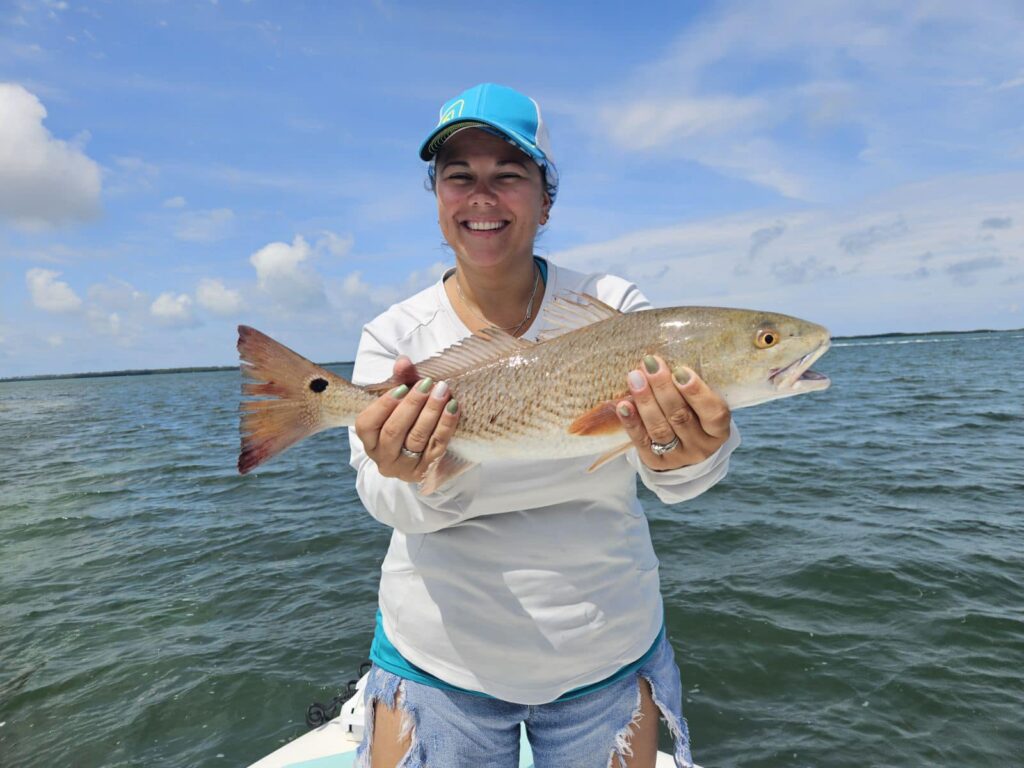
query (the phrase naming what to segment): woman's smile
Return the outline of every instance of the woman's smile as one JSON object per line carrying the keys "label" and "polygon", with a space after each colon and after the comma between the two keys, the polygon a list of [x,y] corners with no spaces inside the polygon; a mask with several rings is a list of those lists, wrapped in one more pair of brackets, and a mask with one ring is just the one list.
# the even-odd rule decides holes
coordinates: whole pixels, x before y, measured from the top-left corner
{"label": "woman's smile", "polygon": [[550,203],[539,167],[519,149],[503,139],[481,129],[469,128],[454,134],[443,146],[437,157],[436,192],[440,226],[447,242],[461,259],[482,267],[493,267],[500,263],[529,263],[540,220]]}
{"label": "woman's smile", "polygon": [[462,226],[475,234],[488,236],[497,234],[508,226],[509,222],[506,220],[467,220],[462,222]]}

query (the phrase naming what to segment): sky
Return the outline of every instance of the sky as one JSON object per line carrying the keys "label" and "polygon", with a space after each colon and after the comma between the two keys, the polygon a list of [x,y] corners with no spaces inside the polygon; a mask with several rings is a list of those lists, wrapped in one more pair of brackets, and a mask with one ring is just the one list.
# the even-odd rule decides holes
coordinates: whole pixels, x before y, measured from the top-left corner
{"label": "sky", "polygon": [[779,311],[825,324],[835,335],[1024,327],[1024,5],[1018,2],[881,2],[861,1],[471,3],[199,1],[0,0],[0,376],[236,363],[236,325],[253,325],[316,361],[352,360],[363,323],[436,279],[455,259],[441,237],[418,146],[435,124],[441,103],[480,81],[507,84],[536,98],[549,126],[562,186],[536,251],[574,270],[613,272],[635,281],[657,306],[705,304]]}

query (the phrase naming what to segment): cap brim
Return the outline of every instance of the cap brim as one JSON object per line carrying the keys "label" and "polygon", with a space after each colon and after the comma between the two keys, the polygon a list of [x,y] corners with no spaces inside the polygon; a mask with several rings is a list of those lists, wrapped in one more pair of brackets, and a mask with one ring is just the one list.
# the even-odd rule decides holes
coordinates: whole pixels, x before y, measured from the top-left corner
{"label": "cap brim", "polygon": [[467,128],[480,127],[493,129],[512,142],[531,158],[535,160],[545,160],[543,153],[526,139],[518,134],[492,122],[476,119],[449,122],[440,127],[430,134],[420,147],[420,156],[422,160],[429,161],[436,155],[442,145],[456,133]]}

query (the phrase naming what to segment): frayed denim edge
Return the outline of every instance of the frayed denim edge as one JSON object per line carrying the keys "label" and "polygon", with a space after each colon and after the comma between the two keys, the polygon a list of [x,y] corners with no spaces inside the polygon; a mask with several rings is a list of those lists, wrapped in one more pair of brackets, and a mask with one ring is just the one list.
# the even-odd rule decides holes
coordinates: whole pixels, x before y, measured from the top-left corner
{"label": "frayed denim edge", "polygon": [[673,739],[674,749],[674,759],[678,768],[694,768],[689,742],[688,729],[684,716],[681,721],[659,700],[658,691],[651,677],[640,674],[650,685],[652,698],[666,722]]}
{"label": "frayed denim edge", "polygon": [[641,677],[637,676],[637,688],[636,705],[630,720],[615,736],[614,745],[610,754],[607,768],[625,768],[625,757],[632,757],[631,740],[633,733],[633,726],[638,725],[643,718],[642,709],[642,692],[639,682]]}
{"label": "frayed denim edge", "polygon": [[642,708],[642,692],[640,684],[641,679],[645,680],[650,687],[652,699],[666,723],[673,738],[674,748],[674,760],[678,768],[695,768],[689,747],[688,730],[684,718],[682,723],[671,713],[659,699],[652,679],[646,675],[637,674],[637,692],[636,705],[630,721],[616,734],[614,745],[610,755],[607,768],[625,768],[625,757],[632,757],[631,741],[633,726],[638,725],[643,718]]}
{"label": "frayed denim edge", "polygon": [[374,673],[376,668],[371,673],[364,691],[364,734],[362,742],[357,749],[355,768],[370,768],[375,719],[375,705],[378,700],[390,709],[400,708],[402,714],[400,730],[398,736],[399,741],[411,735],[410,748],[397,764],[396,768],[426,768],[426,760],[423,748],[416,738],[416,730],[419,718],[415,707],[407,703],[404,688],[404,681],[393,675],[387,675],[382,686]]}

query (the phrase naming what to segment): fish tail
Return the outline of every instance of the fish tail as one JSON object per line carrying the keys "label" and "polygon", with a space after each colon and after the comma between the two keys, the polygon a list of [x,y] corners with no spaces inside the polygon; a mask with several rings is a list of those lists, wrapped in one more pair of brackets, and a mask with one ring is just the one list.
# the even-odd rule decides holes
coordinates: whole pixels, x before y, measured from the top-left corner
{"label": "fish tail", "polygon": [[244,325],[239,327],[238,348],[243,376],[242,394],[262,399],[243,399],[240,408],[241,451],[238,460],[238,470],[242,475],[307,437],[328,428],[353,424],[357,414],[374,398],[357,386],[315,364],[259,331]]}

